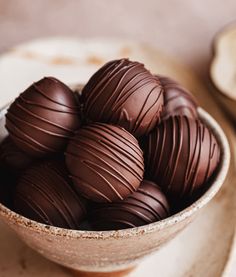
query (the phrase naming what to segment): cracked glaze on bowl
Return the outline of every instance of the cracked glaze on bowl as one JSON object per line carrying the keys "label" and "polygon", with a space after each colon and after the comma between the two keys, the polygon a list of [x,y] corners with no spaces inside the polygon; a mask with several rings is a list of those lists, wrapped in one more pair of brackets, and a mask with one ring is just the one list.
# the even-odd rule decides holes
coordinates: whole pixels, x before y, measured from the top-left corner
{"label": "cracked glaze on bowl", "polygon": [[[228,171],[230,159],[230,152],[228,142],[222,129],[210,115],[199,107],[198,112],[200,117],[214,133],[220,145],[222,154],[219,169],[209,189],[195,202],[184,210],[168,218],[155,223],[135,228],[116,231],[84,231],[70,230],[44,225],[28,219],[12,211],[0,204],[0,219],[12,228],[15,232],[25,243],[45,257],[59,264],[75,270],[79,270],[93,272],[105,272],[121,270],[132,266],[138,263],[142,258],[158,249],[165,243],[174,237],[193,220],[199,210],[209,202],[218,191],[224,182]],[[0,139],[2,140],[7,134],[4,127],[6,109],[2,109],[0,113]]]}

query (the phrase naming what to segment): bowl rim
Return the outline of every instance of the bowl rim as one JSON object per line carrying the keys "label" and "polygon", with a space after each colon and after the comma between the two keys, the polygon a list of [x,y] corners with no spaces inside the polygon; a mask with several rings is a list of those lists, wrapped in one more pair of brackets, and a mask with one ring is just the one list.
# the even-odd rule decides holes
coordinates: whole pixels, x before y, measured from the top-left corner
{"label": "bowl rim", "polygon": [[211,51],[212,55],[211,54],[211,59],[208,72],[208,75],[210,79],[212,84],[216,90],[217,94],[221,95],[224,98],[228,101],[233,104],[236,102],[236,97],[235,99],[230,97],[226,91],[227,90],[222,90],[219,86],[215,78],[213,73],[213,69],[216,65],[217,54],[218,55],[219,55],[218,50],[218,41],[221,40],[225,33],[230,32],[233,30],[236,30],[236,22],[234,19],[233,21],[228,23],[218,30],[215,34],[212,41],[211,47]]}
{"label": "bowl rim", "polygon": [[[99,239],[122,238],[150,233],[161,230],[167,227],[170,227],[176,223],[181,222],[190,217],[207,204],[217,193],[223,184],[227,175],[230,163],[230,149],[228,141],[224,132],[220,126],[212,116],[199,106],[198,108],[198,113],[200,118],[214,134],[221,148],[221,159],[218,170],[216,173],[215,178],[212,182],[211,186],[206,190],[202,196],[189,206],[183,210],[160,221],[137,227],[120,230],[98,231],[77,230],[67,229],[46,225],[27,218],[11,210],[2,204],[0,202],[0,217],[7,225],[18,225],[36,232],[45,233],[52,236],[61,236],[69,238]],[[0,112],[0,121],[6,112],[6,106]]]}

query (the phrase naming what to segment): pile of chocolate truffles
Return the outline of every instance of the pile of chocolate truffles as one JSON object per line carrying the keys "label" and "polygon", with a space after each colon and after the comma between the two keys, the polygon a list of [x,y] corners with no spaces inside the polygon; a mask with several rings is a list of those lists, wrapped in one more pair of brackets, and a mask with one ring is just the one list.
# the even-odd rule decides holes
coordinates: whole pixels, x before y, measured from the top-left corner
{"label": "pile of chocolate truffles", "polygon": [[45,224],[72,229],[115,230],[140,226],[164,219],[195,200],[209,185],[209,180],[217,168],[220,158],[220,149],[216,139],[210,129],[198,118],[197,105],[193,97],[187,90],[170,78],[152,74],[140,62],[133,62],[127,59],[121,59],[108,62],[91,77],[80,93],[74,92],[65,84],[53,77],[46,77],[28,87],[10,106],[6,115],[6,128],[10,135],[0,145],[0,172],[1,178],[0,193],[1,201],[23,216]]}

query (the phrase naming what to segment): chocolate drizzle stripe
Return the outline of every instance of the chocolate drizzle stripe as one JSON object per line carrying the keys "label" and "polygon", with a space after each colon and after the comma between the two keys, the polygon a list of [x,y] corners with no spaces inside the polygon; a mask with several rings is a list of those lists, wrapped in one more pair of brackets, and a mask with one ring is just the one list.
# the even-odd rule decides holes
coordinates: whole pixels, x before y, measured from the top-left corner
{"label": "chocolate drizzle stripe", "polygon": [[[114,67],[109,73],[109,74],[104,75],[104,77],[99,81],[97,81],[97,84],[93,90],[94,91],[98,90],[98,91],[94,97],[94,92],[93,94],[90,90],[90,95],[93,95],[92,101],[89,102],[88,106],[86,106],[86,113],[88,114],[89,112],[96,102],[97,98],[100,97],[100,96],[105,89],[110,83],[120,72],[120,67],[115,65],[115,68],[114,65],[111,67]],[[97,89],[102,85],[100,84],[105,84],[101,87],[103,88],[99,90]],[[86,102],[87,104],[88,102],[88,98]],[[122,68],[121,69],[122,71]]]}
{"label": "chocolate drizzle stripe", "polygon": [[[196,106],[195,102],[193,100],[191,95],[184,90],[178,88],[180,91],[184,93],[184,97],[195,106]],[[170,102],[174,101],[181,96],[181,93],[178,93],[177,95],[177,92],[175,96],[173,93],[173,95],[169,97],[166,101],[166,105],[167,104]],[[165,89],[167,88],[165,85]],[[189,109],[191,108],[189,107],[188,107]],[[175,88],[177,87],[172,87]]]}
{"label": "chocolate drizzle stripe", "polygon": [[70,138],[70,136],[69,135],[61,134],[49,131],[39,127],[36,125],[30,123],[26,121],[21,119],[21,118],[16,116],[12,113],[9,112],[8,115],[9,116],[13,118],[16,122],[18,121],[26,125],[32,127],[30,128],[35,129],[48,135],[49,135],[62,138]]}
{"label": "chocolate drizzle stripe", "polygon": [[[109,71],[110,71],[113,66],[113,65],[111,62],[110,65],[105,69],[106,65],[103,67],[104,71],[102,73],[101,72],[101,68],[99,71],[96,72],[94,76],[91,77],[89,81],[91,83],[92,81],[91,87],[87,87],[85,84],[85,86],[82,92],[82,93],[85,97],[86,101],[85,102],[85,109],[87,113],[89,113],[91,106],[90,101],[91,97],[93,100],[93,91],[99,90],[99,87],[103,86],[104,82],[105,84],[106,79],[104,78]],[[100,77],[100,81],[98,82],[96,78],[94,77],[101,73],[101,75]]]}
{"label": "chocolate drizzle stripe", "polygon": [[[121,71],[128,70],[128,69],[131,65],[129,64],[125,66],[124,64],[128,62],[127,60],[120,60],[116,61],[113,61],[111,62],[111,66],[107,72],[101,76],[99,81],[97,81],[97,87],[96,85],[94,91],[96,91],[96,90],[99,86],[103,88],[103,89],[107,87],[109,82],[111,82],[117,75],[121,73]],[[103,69],[103,67],[101,70],[102,73]]]}
{"label": "chocolate drizzle stripe", "polygon": [[[127,206],[121,205],[119,208],[119,210],[122,210],[126,212],[131,214],[132,215],[137,217],[144,221],[146,224],[147,222],[147,224],[152,222],[153,220],[153,218],[139,211],[130,205],[125,205]],[[115,209],[115,207],[111,207],[111,209]],[[150,213],[150,212],[148,209],[147,211]],[[138,206],[134,205],[132,206],[136,206],[136,207]],[[144,210],[146,210],[145,208]]]}
{"label": "chocolate drizzle stripe", "polygon": [[[108,108],[110,108],[110,106],[113,106],[113,108],[112,109],[114,113],[116,109],[114,108],[118,105],[120,108],[119,101],[120,103],[119,99],[122,99],[125,89],[137,76],[135,76],[131,79],[126,82],[121,90],[120,90],[122,83],[126,77],[134,68],[138,66],[139,65],[134,64],[134,65],[129,66],[129,69],[123,68],[115,74],[112,77],[109,81],[104,88],[105,89],[108,85],[110,81],[111,83],[114,78],[122,71],[124,71],[124,73],[121,77],[117,84],[115,89],[111,94],[107,101],[106,100],[106,105],[104,105],[101,111],[101,118],[104,113],[104,111]],[[113,102],[115,98],[115,101],[114,106],[113,105],[113,103],[110,103],[112,100]],[[128,93],[132,88],[125,92]],[[143,74],[141,73],[140,73],[136,75]],[[114,95],[115,97],[114,99]],[[135,84],[134,85],[135,87]]]}
{"label": "chocolate drizzle stripe", "polygon": [[190,107],[183,104],[184,105],[180,105],[174,108],[173,108],[172,112],[177,114],[178,111],[180,115],[181,113],[181,111],[186,110],[188,110],[190,114],[191,113],[193,116],[195,114],[192,108],[190,108]]}
{"label": "chocolate drizzle stripe", "polygon": [[[196,134],[195,138],[192,139],[195,139],[194,146],[192,153],[193,153],[190,160],[190,165],[187,172],[186,171],[187,177],[187,181],[189,182],[192,173],[194,170],[193,166],[194,168],[195,157],[198,145],[199,135],[199,130],[197,122],[195,122],[196,130]],[[191,136],[190,137],[191,139]]]}
{"label": "chocolate drizzle stripe", "polygon": [[34,202],[30,201],[30,202],[25,199],[25,194],[23,195],[22,193],[18,192],[17,191],[17,196],[21,201],[25,203],[26,207],[27,205],[30,211],[30,209],[32,210],[44,221],[48,223],[49,225],[53,225],[52,221],[50,219],[42,208]]}
{"label": "chocolate drizzle stripe", "polygon": [[[140,192],[145,195],[151,198],[159,203],[159,204],[168,216],[169,214],[169,212],[166,207],[163,203],[164,202],[162,202],[156,197],[154,197],[156,196],[152,194],[147,190],[145,190],[140,187],[139,187],[137,192]],[[144,204],[146,204],[145,201]],[[150,208],[152,208],[151,206]]]}
{"label": "chocolate drizzle stripe", "polygon": [[[158,147],[156,147],[155,148],[155,143],[157,142],[153,141],[153,146],[155,150],[156,148],[156,152],[154,157],[155,159],[158,158],[158,162],[156,166],[156,172],[159,172],[162,159],[163,159],[164,152],[164,148],[166,139],[166,126],[167,126],[165,121],[164,121],[162,126],[162,130],[159,131],[161,132],[157,132],[158,140],[162,143],[160,144],[162,145],[158,144],[156,145],[158,146],[160,145],[160,154],[159,152],[158,154],[159,150],[158,152]],[[159,159],[157,156],[158,156],[159,153]]]}
{"label": "chocolate drizzle stripe", "polygon": [[[23,132],[13,123],[9,117],[9,116],[6,115],[8,122],[7,130],[11,130],[12,135],[19,140],[30,145],[33,143],[37,148],[38,150],[38,147],[43,148],[45,151],[54,152],[56,151],[54,149],[40,143],[34,139],[30,136]],[[30,144],[28,141],[26,142],[21,138],[15,134],[15,130],[14,129],[16,129],[22,136],[27,138],[30,142]],[[11,127],[10,125],[12,125],[13,129]]]}
{"label": "chocolate drizzle stripe", "polygon": [[[85,147],[83,150],[84,151],[90,154],[90,155],[94,157],[98,160],[104,165],[105,165],[112,170],[118,175],[116,178],[118,180],[124,184],[122,185],[128,186],[123,182],[128,180],[127,179],[125,175],[124,177],[116,168],[112,167],[110,163],[107,162],[98,155],[97,155],[92,151]],[[69,155],[73,157],[77,157],[82,158],[82,156],[80,155],[76,155],[76,154],[69,151],[67,151],[66,155]],[[130,169],[132,168],[128,167],[127,170],[132,174],[135,176],[136,175],[137,173],[133,171],[133,172]],[[135,189],[132,185],[127,183],[129,185],[133,188],[131,189],[130,187],[129,189],[132,193]],[[138,176],[136,176],[140,180],[142,180],[142,176],[141,178],[138,174]],[[89,162],[87,159],[86,162]],[[122,178],[123,180],[119,179]],[[116,159],[115,162],[117,162]],[[122,165],[122,164],[123,163],[119,164]],[[117,177],[120,176],[120,178]],[[111,172],[110,174],[112,174]]]}
{"label": "chocolate drizzle stripe", "polygon": [[[161,105],[157,113],[156,112],[156,116],[152,117],[152,118],[146,128],[146,134],[150,133],[152,130],[152,129],[156,127],[155,125],[156,125],[161,121],[156,119],[159,118],[160,120],[160,116],[163,109],[163,105],[162,107]],[[150,110],[149,111],[150,113]]]}
{"label": "chocolate drizzle stripe", "polygon": [[[92,128],[89,127],[91,126],[86,127],[86,130],[91,130],[89,131],[96,132],[100,136],[104,137],[104,133],[102,133],[103,132],[106,132],[113,137],[118,141],[123,143],[125,145],[132,149],[138,157],[139,156],[143,161],[143,154],[141,150],[138,145],[138,142],[135,137],[134,137],[128,132],[124,129],[119,129],[121,128],[115,129],[114,126],[106,124],[95,124],[92,126],[95,126],[97,130],[93,131],[95,130]],[[120,131],[128,134],[128,137],[118,132],[118,130]],[[99,133],[97,132],[98,130],[99,129],[101,130],[101,133]],[[106,137],[106,140],[109,141],[113,142]]]}
{"label": "chocolate drizzle stripe", "polygon": [[[104,172],[116,179],[120,181],[130,192],[133,192],[133,186],[131,189],[128,183],[127,182],[127,186],[124,181],[120,180],[110,171],[95,163],[91,161],[84,160],[83,163],[84,164],[93,172],[103,180],[107,185],[115,194],[120,200],[123,200],[123,198],[120,193],[119,193],[108,179],[99,171]],[[99,169],[100,169],[100,171],[96,170]]]}
{"label": "chocolate drizzle stripe", "polygon": [[[128,158],[129,162],[130,160],[136,164],[141,171],[143,171],[143,163],[140,164],[140,165],[136,162],[138,162],[138,159],[133,156],[126,156],[121,152],[119,152],[119,148],[117,149],[111,144],[112,145],[108,145],[107,143],[100,141],[100,144],[96,146],[88,142],[89,139],[92,143],[92,141],[90,137],[83,134],[77,140],[73,140],[71,143],[78,148],[81,143],[86,147],[90,146],[89,147],[95,150],[105,156],[106,156],[120,165],[123,166],[129,171],[135,175],[140,178],[140,175],[132,168],[130,168],[130,166],[124,159],[124,158]],[[109,153],[104,152],[104,148],[110,152],[110,155],[107,154]],[[100,147],[102,144],[103,148],[101,149]],[[121,158],[121,155],[125,157]]]}
{"label": "chocolate drizzle stripe", "polygon": [[170,177],[169,183],[171,187],[173,185],[173,181],[176,173],[178,164],[179,164],[179,160],[182,148],[183,148],[183,136],[184,128],[182,120],[184,118],[180,117],[175,117],[176,124],[177,130],[175,130],[176,136],[177,134],[176,138],[177,144],[176,149],[176,154],[174,157],[172,168],[171,172],[169,173]]}
{"label": "chocolate drizzle stripe", "polygon": [[[131,183],[127,182],[127,179],[123,175],[119,173],[120,172],[110,165],[109,168],[110,169],[112,169],[118,176],[117,176],[111,171],[91,161],[85,161],[87,160],[83,161],[91,167],[92,165],[94,168],[94,173],[96,168],[101,169],[99,170],[105,172],[118,181],[124,185],[131,193],[135,191],[136,189]],[[119,194],[115,188],[111,185],[112,186],[114,191],[115,191]],[[101,172],[97,171],[99,174],[100,176],[100,173]],[[119,179],[118,175],[119,176],[121,177]],[[108,164],[109,163],[105,164],[108,165]],[[141,179],[140,180],[141,182]]]}
{"label": "chocolate drizzle stripe", "polygon": [[[150,205],[140,198],[139,200],[138,195],[138,194],[135,195],[138,197],[134,197],[131,195],[128,200],[131,199],[135,200],[135,203],[131,203],[127,201],[128,205],[130,206],[134,206],[134,208],[140,208],[153,216],[154,218],[159,220],[161,217],[157,211],[157,208],[156,210]],[[150,216],[150,222],[154,221],[153,220]],[[140,214],[142,214],[141,211]]]}
{"label": "chocolate drizzle stripe", "polygon": [[[135,163],[139,164],[139,168],[143,168],[143,157],[142,152],[138,147],[138,143],[134,144],[131,140],[122,135],[123,134],[116,133],[115,128],[111,129],[100,125],[93,126],[97,128],[93,128],[87,127],[80,131],[80,135],[86,137],[90,139],[94,138],[95,133],[96,134],[101,138],[100,140],[100,144],[103,140],[106,144],[106,145],[118,151],[128,158],[135,161]],[[124,147],[118,145],[115,141],[121,143],[128,148],[131,148],[137,156],[136,157],[130,153],[124,150]],[[109,139],[107,135],[104,135],[104,131],[110,135],[114,138],[114,140],[110,139]],[[78,141],[80,140],[76,137],[75,136],[74,141]],[[128,137],[131,137],[130,133]]]}
{"label": "chocolate drizzle stripe", "polygon": [[210,145],[209,150],[208,162],[205,175],[204,179],[204,183],[205,183],[209,176],[210,167],[211,163],[212,155],[211,157],[212,147],[213,149],[212,144],[212,136],[209,130],[207,130],[208,132],[208,134],[210,142],[209,141]]}
{"label": "chocolate drizzle stripe", "polygon": [[[156,87],[154,87],[149,93],[143,104],[142,108],[141,108],[136,120],[136,124],[134,126],[133,132],[136,132],[142,122],[147,115],[158,103],[161,96],[161,90],[157,98],[153,104],[144,112],[144,110],[151,94],[154,92],[155,92]],[[150,125],[153,119],[153,117],[149,125],[148,124],[147,128],[147,130]]]}
{"label": "chocolate drizzle stripe", "polygon": [[[179,138],[176,136],[176,132],[175,117],[171,118],[171,134],[172,138],[171,142],[172,142],[171,152],[168,158],[167,165],[165,170],[162,176],[162,180],[161,183],[165,181],[166,178],[166,183],[168,183],[167,188],[167,190],[170,190],[171,188],[170,180],[171,168],[174,162],[175,158],[174,154],[175,154],[176,149],[176,145],[178,145],[177,139]],[[166,141],[165,144],[163,145],[166,145]]]}
{"label": "chocolate drizzle stripe", "polygon": [[[67,214],[64,212],[61,206],[62,202],[64,205],[64,201],[61,201],[60,197],[58,200],[58,196],[57,193],[53,190],[51,190],[51,194],[50,195],[50,190],[46,190],[48,189],[48,186],[42,186],[44,185],[44,181],[41,180],[41,183],[39,187],[35,182],[34,184],[32,179],[26,180],[28,179],[24,179],[24,182],[30,186],[33,188],[31,189],[38,191],[36,192],[42,196],[46,201],[50,203],[61,216],[66,223],[72,228],[73,228],[73,226],[68,218]],[[43,175],[39,176],[42,177],[42,176]],[[52,194],[53,196],[53,197],[51,196]]]}
{"label": "chocolate drizzle stripe", "polygon": [[[192,151],[192,156],[189,156],[189,163],[188,167],[186,171],[186,183],[185,190],[183,191],[183,195],[185,193],[187,194],[190,189],[191,191],[191,187],[193,187],[193,181],[194,175],[193,175],[196,156],[197,147],[199,146],[198,142],[199,138],[199,130],[197,122],[195,122],[196,136],[192,138],[195,139],[193,150],[190,149],[190,154]],[[189,133],[189,140],[191,140],[191,133]],[[186,186],[189,184],[190,188]]]}
{"label": "chocolate drizzle stripe", "polygon": [[[153,82],[154,81],[153,78],[150,77],[148,73],[148,76],[135,83],[134,86],[127,91],[126,92],[119,101],[118,100],[112,108],[112,115],[114,115],[119,109],[132,95],[140,93],[140,89]],[[143,73],[140,73],[140,75],[147,75],[147,72]],[[140,76],[137,74],[134,78],[134,79]]]}
{"label": "chocolate drizzle stripe", "polygon": [[[144,71],[137,73],[130,79],[126,82],[120,92],[118,91],[119,96],[114,103],[113,107],[112,108],[112,112],[115,113],[133,94],[138,93],[138,90],[142,87],[149,83],[149,81],[143,84],[143,83],[145,80],[145,78],[149,80],[149,75],[141,80],[135,81],[136,79],[140,79],[140,77],[144,75],[144,76],[147,75],[145,71],[143,72]],[[129,71],[126,71],[122,77],[119,83],[121,83],[125,78],[127,74],[128,76]],[[133,82],[134,84],[127,90],[125,90],[127,86],[131,84]],[[116,90],[118,90],[119,87],[117,86]]]}
{"label": "chocolate drizzle stripe", "polygon": [[181,194],[181,198],[182,197],[184,196],[186,192],[188,179],[188,175],[191,169],[191,154],[190,156],[191,150],[191,136],[190,125],[189,121],[187,117],[184,117],[185,123],[186,123],[187,133],[187,149],[188,147],[187,153],[188,153],[186,166],[185,170],[183,186]]}
{"label": "chocolate drizzle stripe", "polygon": [[190,195],[191,195],[194,189],[196,181],[196,179],[198,175],[198,171],[200,162],[202,147],[202,140],[203,136],[202,138],[203,128],[204,130],[203,126],[200,125],[198,121],[196,121],[196,123],[198,131],[198,150],[196,159],[197,159],[196,165],[194,169],[193,181],[192,182],[190,188]]}
{"label": "chocolate drizzle stripe", "polygon": [[70,210],[67,204],[64,199],[63,195],[61,194],[59,190],[54,189],[52,185],[53,185],[55,180],[51,180],[51,186],[48,186],[48,181],[46,177],[41,174],[37,174],[37,171],[34,171],[34,176],[38,176],[38,179],[42,180],[40,184],[35,183],[33,179],[26,176],[25,175],[24,182],[30,186],[31,186],[33,190],[35,190],[52,205],[54,206],[54,207],[58,212],[70,228],[72,228],[77,225],[73,218],[73,214]]}
{"label": "chocolate drizzle stripe", "polygon": [[[63,103],[60,103],[49,97],[49,95],[47,94],[38,87],[36,83],[32,83],[34,84],[32,85],[39,94],[43,96],[43,97],[56,104],[58,104],[67,108],[72,109],[77,109],[77,106],[68,106]],[[73,93],[72,91],[71,93]]]}
{"label": "chocolate drizzle stripe", "polygon": [[[71,174],[71,178],[79,181],[81,187],[82,186],[86,187],[86,189],[88,189],[93,192],[93,194],[101,196],[102,198],[109,202],[112,202],[107,196],[100,191],[95,188],[95,187],[88,183],[86,181],[79,177],[75,175]],[[81,191],[79,188],[78,186],[78,189],[82,192],[80,193],[84,194],[82,189]],[[85,197],[87,196],[85,195],[84,195]]]}
{"label": "chocolate drizzle stripe", "polygon": [[[23,93],[19,96],[19,98],[23,103],[28,105],[29,106],[33,106],[47,110],[48,110],[60,113],[65,113],[75,115],[79,114],[78,113],[79,107],[76,108],[78,109],[73,108],[73,109],[68,107],[67,110],[63,109],[58,109],[43,105],[34,101],[30,100],[24,98]],[[64,108],[66,107],[60,104],[58,102],[57,105],[60,105],[60,108],[64,107]]]}
{"label": "chocolate drizzle stripe", "polygon": [[[14,135],[14,139],[15,141],[19,141],[20,142],[24,145],[24,144],[28,146],[26,147],[32,148],[30,149],[35,150],[41,152],[43,154],[47,153],[44,151],[46,150],[39,149],[37,145],[37,147],[28,142],[27,142],[21,138],[14,134],[15,135],[12,134],[13,137]],[[9,131],[9,130],[7,127],[6,129]]]}
{"label": "chocolate drizzle stripe", "polygon": [[[38,115],[32,112],[28,109],[27,109],[24,107],[18,102],[17,101],[16,105],[25,112],[30,115],[39,120],[49,124],[62,130],[71,133],[69,134],[73,134],[73,130],[62,126],[42,117],[43,116],[38,116]],[[14,114],[10,111],[7,113],[12,114]]]}

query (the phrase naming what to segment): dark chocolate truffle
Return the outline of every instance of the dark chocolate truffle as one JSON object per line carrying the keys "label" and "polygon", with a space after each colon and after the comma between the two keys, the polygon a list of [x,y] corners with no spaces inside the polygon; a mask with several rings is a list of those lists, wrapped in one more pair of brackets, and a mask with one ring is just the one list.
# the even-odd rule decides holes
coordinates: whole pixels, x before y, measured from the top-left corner
{"label": "dark chocolate truffle", "polygon": [[28,154],[32,156],[40,157],[58,152],[64,149],[68,139],[73,135],[75,130],[80,126],[79,113],[79,109],[73,92],[64,84],[55,78],[47,77],[33,84],[27,89],[13,102],[8,111],[6,117],[6,127],[9,132],[11,138],[17,146]]}
{"label": "dark chocolate truffle", "polygon": [[26,169],[32,162],[33,161],[31,157],[30,157],[22,151],[14,144],[10,138],[11,137],[7,137],[0,145],[0,165],[13,171],[20,171]]}
{"label": "dark chocolate truffle", "polygon": [[215,137],[209,129],[202,123],[198,120],[194,120],[184,116],[175,116],[161,122],[162,123],[149,134],[143,144],[145,148],[144,150],[146,171],[147,178],[151,179],[159,184],[164,192],[166,192],[172,199],[178,199],[190,196],[206,183],[216,168],[218,164],[220,156],[220,149]]}
{"label": "dark chocolate truffle", "polygon": [[83,201],[74,190],[68,176],[67,171],[62,163],[52,162],[46,162],[34,166],[27,170],[22,176],[16,188],[15,200],[14,202],[16,211],[24,216],[39,222],[42,223],[59,227],[73,229],[78,229],[80,224],[86,213]]}
{"label": "dark chocolate truffle", "polygon": [[165,218],[169,216],[169,205],[167,200],[165,196],[157,184],[144,180],[141,184],[137,191],[123,201],[105,205],[93,211],[90,218],[91,224],[96,230],[115,230],[135,227],[140,226],[154,222],[158,221]]}
{"label": "dark chocolate truffle", "polygon": [[194,119],[198,118],[197,109],[197,105],[193,96],[189,91],[179,84],[174,80],[168,77],[160,76],[161,75],[156,75],[157,77],[160,81],[164,89],[163,93],[164,97],[164,106],[161,115],[161,119],[164,120],[171,116],[178,115],[185,115],[193,119]]}
{"label": "dark chocolate truffle", "polygon": [[84,100],[84,112],[86,117],[93,121],[109,123],[123,127],[135,136],[137,137],[149,133],[152,128],[158,123],[163,103],[163,90],[159,80],[150,73],[141,63],[129,61],[128,59],[121,59],[108,62],[93,75],[85,86],[82,92],[82,97]]}
{"label": "dark chocolate truffle", "polygon": [[124,129],[116,126],[100,123],[96,123],[80,128],[76,135],[70,142],[66,151],[66,164],[76,188],[79,192],[87,198],[96,202],[110,202],[122,200],[134,192],[139,186],[142,180],[144,171],[143,153],[138,144],[137,140],[128,132]]}

